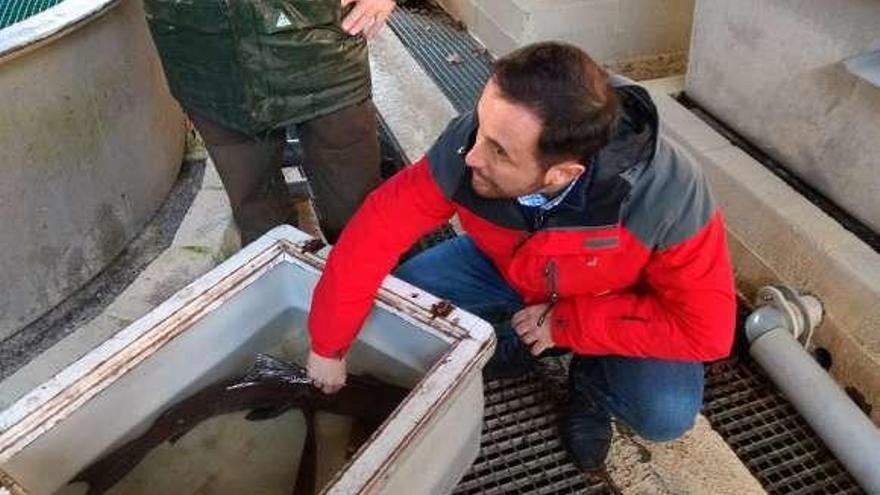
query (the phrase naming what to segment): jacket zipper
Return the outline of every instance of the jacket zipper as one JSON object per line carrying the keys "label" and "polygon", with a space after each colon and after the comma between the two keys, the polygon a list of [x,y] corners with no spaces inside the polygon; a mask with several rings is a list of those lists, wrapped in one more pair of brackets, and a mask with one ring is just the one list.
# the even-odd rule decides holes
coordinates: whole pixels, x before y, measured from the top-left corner
{"label": "jacket zipper", "polygon": [[[548,299],[548,305],[539,317],[537,322],[537,326],[541,326],[545,323],[546,319],[558,301],[559,297],[558,292],[558,272],[555,260],[550,259],[545,267],[544,273],[547,287]],[[514,246],[513,252],[514,256],[520,248],[536,233],[542,228],[548,217],[552,212],[546,212],[542,210],[538,212],[532,230],[528,232],[520,238]]]}
{"label": "jacket zipper", "polygon": [[545,268],[545,276],[547,281],[548,299],[552,305],[558,301],[558,271],[556,261],[553,259],[549,259]]}
{"label": "jacket zipper", "polygon": [[527,232],[518,239],[513,248],[512,254],[516,254],[519,249],[533,236],[535,232]]}
{"label": "jacket zipper", "polygon": [[513,247],[513,254],[516,254],[521,247],[542,228],[547,219],[552,212],[546,212],[542,210],[537,212],[535,220],[531,230],[522,236],[520,238]]}
{"label": "jacket zipper", "polygon": [[537,326],[542,326],[544,323],[547,317],[557,303],[559,298],[558,291],[558,270],[556,262],[554,259],[550,259],[545,267],[544,273],[546,281],[548,297],[548,306],[541,314],[537,322]]}

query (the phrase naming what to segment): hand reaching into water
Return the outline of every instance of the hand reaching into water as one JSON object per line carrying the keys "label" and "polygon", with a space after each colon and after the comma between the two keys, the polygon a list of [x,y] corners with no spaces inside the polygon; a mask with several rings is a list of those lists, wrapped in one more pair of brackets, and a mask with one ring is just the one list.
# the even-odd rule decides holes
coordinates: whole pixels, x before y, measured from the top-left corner
{"label": "hand reaching into water", "polygon": [[333,394],[340,390],[346,383],[346,365],[345,358],[340,359],[323,357],[310,350],[307,362],[307,370],[309,378],[313,380],[313,385],[326,394]]}
{"label": "hand reaching into water", "polygon": [[363,32],[368,39],[376,35],[382,28],[396,5],[394,0],[341,0],[343,8],[354,2],[355,6],[342,22],[342,28],[350,34],[353,35]]}

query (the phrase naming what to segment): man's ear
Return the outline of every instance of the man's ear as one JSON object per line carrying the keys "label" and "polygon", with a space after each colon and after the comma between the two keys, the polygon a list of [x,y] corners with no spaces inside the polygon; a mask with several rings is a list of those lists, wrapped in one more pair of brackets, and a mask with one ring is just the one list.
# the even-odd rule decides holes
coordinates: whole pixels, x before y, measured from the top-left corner
{"label": "man's ear", "polygon": [[555,164],[548,169],[544,177],[545,185],[545,189],[554,190],[567,186],[572,181],[582,174],[586,170],[585,166],[577,161],[569,160]]}

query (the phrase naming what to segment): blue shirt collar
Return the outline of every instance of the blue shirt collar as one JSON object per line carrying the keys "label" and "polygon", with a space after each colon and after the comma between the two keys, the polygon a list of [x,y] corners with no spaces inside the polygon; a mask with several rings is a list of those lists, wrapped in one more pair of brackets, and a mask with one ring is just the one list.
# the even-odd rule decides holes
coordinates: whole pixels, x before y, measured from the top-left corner
{"label": "blue shirt collar", "polygon": [[522,206],[534,208],[539,208],[544,211],[548,211],[558,206],[575,187],[585,174],[581,174],[568,185],[562,192],[551,198],[539,193],[530,194],[518,197],[517,202]]}

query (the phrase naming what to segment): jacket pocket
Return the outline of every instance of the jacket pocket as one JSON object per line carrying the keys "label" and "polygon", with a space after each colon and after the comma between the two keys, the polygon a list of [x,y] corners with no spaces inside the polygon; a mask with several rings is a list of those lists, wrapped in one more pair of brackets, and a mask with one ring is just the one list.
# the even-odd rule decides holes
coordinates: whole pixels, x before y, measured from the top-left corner
{"label": "jacket pocket", "polygon": [[235,12],[233,19],[238,59],[247,82],[248,107],[255,120],[270,128],[306,121],[369,99],[371,88],[366,42],[362,36],[351,36],[341,29],[342,8],[339,0],[236,0],[232,2]]}
{"label": "jacket pocket", "polygon": [[581,244],[585,250],[590,251],[615,249],[619,247],[621,241],[619,236],[615,234],[610,234],[610,235],[590,237],[585,238]]}

